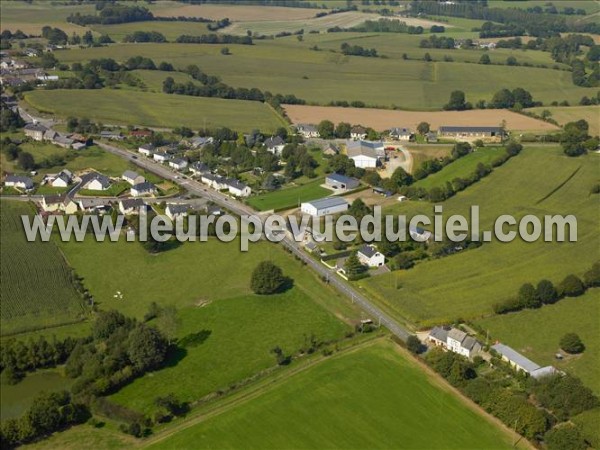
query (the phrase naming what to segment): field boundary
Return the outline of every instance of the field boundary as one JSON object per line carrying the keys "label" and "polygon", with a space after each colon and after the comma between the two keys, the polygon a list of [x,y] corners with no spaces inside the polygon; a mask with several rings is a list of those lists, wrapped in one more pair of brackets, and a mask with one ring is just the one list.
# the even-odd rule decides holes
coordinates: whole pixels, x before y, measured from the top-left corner
{"label": "field boundary", "polygon": [[541,203],[549,198],[564,186],[580,171],[581,167],[581,164],[572,174],[568,176],[566,180],[565,180],[556,187],[545,196],[536,202],[535,205],[537,205]]}

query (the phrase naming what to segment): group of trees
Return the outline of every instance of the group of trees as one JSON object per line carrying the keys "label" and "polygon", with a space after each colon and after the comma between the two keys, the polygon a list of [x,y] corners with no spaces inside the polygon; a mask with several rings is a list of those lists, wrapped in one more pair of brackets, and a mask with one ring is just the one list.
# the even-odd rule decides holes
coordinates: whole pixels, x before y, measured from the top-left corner
{"label": "group of trees", "polygon": [[360,56],[367,57],[378,57],[377,50],[374,48],[368,49],[363,47],[359,45],[351,45],[345,42],[341,44],[341,50],[344,55]]}
{"label": "group of trees", "polygon": [[252,272],[250,286],[253,292],[260,295],[270,295],[280,292],[286,288],[290,281],[289,278],[285,277],[280,267],[269,261],[261,261]]}
{"label": "group of trees", "polygon": [[25,124],[19,113],[11,108],[3,101],[0,102],[0,132],[14,131],[19,128],[22,128]]}
{"label": "group of trees", "polygon": [[167,42],[166,37],[162,33],[155,31],[136,31],[127,35],[123,39],[123,43],[132,42],[145,43],[149,42],[158,43],[162,43]]}
{"label": "group of trees", "polygon": [[584,120],[582,119],[575,122],[570,122],[565,125],[559,139],[564,152],[567,156],[579,156],[594,150],[598,147],[599,143],[598,137],[589,137],[589,124]]}
{"label": "group of trees", "polygon": [[454,110],[459,111],[472,109],[472,103],[466,102],[466,98],[464,92],[459,90],[456,90],[451,93],[449,101],[443,108],[445,110]]}
{"label": "group of trees", "polygon": [[56,27],[44,26],[41,31],[42,31],[42,37],[48,40],[48,44],[59,45],[63,45],[67,44],[68,39],[68,35],[62,30]]}
{"label": "group of trees", "polygon": [[100,11],[98,15],[76,13],[68,16],[66,21],[82,26],[86,26],[92,24],[114,24],[135,22],[144,21],[149,21],[154,19],[153,15],[147,8],[136,5],[130,5],[111,3],[102,3]]}
{"label": "group of trees", "polygon": [[288,179],[294,179],[301,175],[311,178],[316,177],[315,168],[318,167],[318,163],[309,152],[305,145],[288,144],[282,149],[281,159],[286,162],[284,173]]}
{"label": "group of trees", "polygon": [[[328,30],[330,32],[342,31],[363,32],[380,32],[399,33],[418,34],[422,34],[424,31],[423,27],[419,26],[408,26],[404,21],[382,18],[378,20],[368,20],[361,24],[347,29],[343,29],[338,27]],[[436,30],[431,32],[444,32],[437,27]]]}
{"label": "group of trees", "polygon": [[435,35],[431,35],[428,39],[421,40],[420,45],[421,48],[431,48],[452,49],[455,47],[455,42],[454,38],[441,36],[439,37]]}
{"label": "group of trees", "polygon": [[589,288],[600,286],[600,262],[596,262],[584,275],[583,281],[575,275],[571,274],[565,277],[560,284],[555,287],[551,281],[547,280],[541,280],[535,288],[532,283],[526,283],[521,286],[516,297],[497,304],[493,308],[495,313],[501,314],[524,309],[538,308],[545,304],[552,304],[565,297],[574,297],[582,295]]}
{"label": "group of trees", "polygon": [[[491,108],[494,109],[515,109],[519,110],[535,106],[540,106],[541,102],[535,102],[530,92],[522,88],[516,88],[511,91],[505,88],[495,93],[491,101],[487,103],[483,100],[478,101],[475,106],[479,109]],[[460,111],[473,109],[472,103],[466,101],[466,97],[464,91],[456,90],[451,93],[449,101],[443,108],[446,110],[453,110]],[[487,55],[483,55],[480,64],[489,64],[489,58]]]}
{"label": "group of trees", "polygon": [[230,44],[253,45],[252,37],[248,36],[238,36],[226,34],[206,34],[197,36],[191,35],[182,35],[176,38],[175,43],[207,44]]}
{"label": "group of trees", "polygon": [[[354,126],[347,122],[340,122],[336,125],[332,122],[328,120],[322,120],[317,127],[320,137],[324,139],[331,139],[335,138],[342,139],[347,139],[351,137],[351,131]],[[368,140],[374,140],[379,139],[379,134],[373,129],[369,127],[365,128]]]}

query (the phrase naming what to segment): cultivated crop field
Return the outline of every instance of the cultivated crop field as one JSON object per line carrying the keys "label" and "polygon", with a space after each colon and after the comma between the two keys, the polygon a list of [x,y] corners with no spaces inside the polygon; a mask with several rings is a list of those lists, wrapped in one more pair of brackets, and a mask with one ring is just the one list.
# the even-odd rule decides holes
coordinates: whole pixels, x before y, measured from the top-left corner
{"label": "cultivated crop field", "polygon": [[540,115],[545,109],[551,112],[551,117],[561,125],[582,119],[586,120],[590,127],[589,131],[590,135],[595,136],[600,135],[600,109],[597,105],[590,106],[553,107],[546,107],[532,108],[527,110]]}
{"label": "cultivated crop field", "polygon": [[434,130],[443,125],[462,126],[499,126],[504,120],[508,130],[554,131],[559,129],[552,124],[525,116],[508,110],[441,111],[435,112],[387,110],[383,109],[363,108],[351,108],[316,106],[300,105],[285,105],[285,111],[293,123],[318,123],[322,120],[329,120],[335,123],[346,122],[372,127],[377,130],[381,131],[398,126],[408,127],[416,130],[417,125],[422,122],[428,122]]}
{"label": "cultivated crop field", "polygon": [[[500,340],[520,352],[540,365],[553,365],[580,377],[596,394],[600,394],[600,324],[598,320],[600,313],[600,289],[590,289],[583,296],[563,299],[552,305],[547,305],[535,310],[528,310],[482,319],[476,323],[489,333],[492,340]],[[559,350],[559,339],[568,332],[578,333],[587,349],[580,355],[568,356],[560,362],[553,357]]]}
{"label": "cultivated crop field", "polygon": [[448,391],[447,387],[426,374],[404,355],[397,352],[392,343],[383,342],[330,358],[313,367],[294,375],[282,383],[268,389],[260,396],[243,402],[234,409],[210,418],[150,446],[159,449],[186,448],[199,445],[205,448],[358,448],[396,448],[400,442],[403,448],[433,448],[456,449],[472,448],[503,449],[511,448],[509,435],[492,424]]}
{"label": "cultivated crop field", "polygon": [[[26,101],[37,110],[62,116],[87,117],[94,121],[100,121],[106,124],[133,124],[146,126],[167,127],[187,126],[197,130],[203,128],[229,127],[241,131],[249,131],[258,128],[265,132],[272,132],[282,124],[282,119],[268,106],[259,102],[193,97],[147,92],[103,89],[105,90],[66,90],[34,91],[26,93]],[[95,108],[88,108],[92,103]]]}
{"label": "cultivated crop field", "polygon": [[1,237],[1,268],[0,301],[2,305],[0,319],[2,334],[7,334],[29,329],[54,326],[64,323],[78,320],[83,312],[81,300],[71,281],[71,272],[54,242],[26,242],[20,215],[32,215],[32,208],[27,203],[8,201],[0,201]]}
{"label": "cultivated crop field", "polygon": [[[545,278],[557,283],[571,272],[580,276],[597,260],[600,238],[597,232],[598,197],[590,194],[590,189],[598,180],[600,157],[596,153],[575,159],[564,156],[559,148],[526,147],[521,154],[513,158],[480,181],[443,203],[445,218],[455,213],[470,217],[470,205],[478,205],[480,209],[480,230],[493,230],[493,222],[500,214],[511,214],[518,218],[526,214],[534,214],[539,217],[548,214],[574,214],[577,219],[577,243],[549,243],[541,242],[527,243],[518,239],[509,244],[496,242],[485,243],[480,248],[461,252],[455,255],[420,263],[408,271],[398,271],[363,280],[358,283],[381,305],[391,313],[408,319],[420,325],[451,322],[458,318],[471,319],[491,314],[493,304],[513,297],[524,282],[536,282]],[[426,202],[404,202],[395,205],[383,212],[412,216],[419,213],[433,216],[433,205]]]}

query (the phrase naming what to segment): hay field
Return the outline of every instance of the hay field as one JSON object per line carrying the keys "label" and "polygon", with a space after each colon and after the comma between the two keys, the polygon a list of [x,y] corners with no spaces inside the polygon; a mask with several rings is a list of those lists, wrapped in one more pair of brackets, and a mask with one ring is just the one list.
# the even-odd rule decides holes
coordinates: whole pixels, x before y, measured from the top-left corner
{"label": "hay field", "polygon": [[600,108],[596,105],[589,106],[556,107],[542,107],[534,108],[527,110],[539,114],[546,109],[552,113],[552,118],[556,120],[559,124],[564,125],[569,122],[585,119],[588,123],[590,127],[589,131],[591,135],[600,135]]}
{"label": "hay field", "polygon": [[224,18],[228,18],[232,21],[263,21],[284,20],[305,19],[314,17],[321,10],[309,8],[297,8],[239,5],[218,5],[214,4],[192,5],[183,5],[179,3],[169,2],[169,4],[160,2],[155,6],[150,8],[155,16],[162,17],[180,16],[195,17],[201,17],[213,20],[219,20]]}
{"label": "hay field", "polygon": [[318,123],[322,120],[330,120],[335,123],[346,122],[368,126],[380,131],[398,126],[402,126],[415,129],[419,123],[424,121],[430,123],[433,130],[442,125],[465,126],[499,126],[504,119],[509,130],[548,131],[559,130],[555,125],[512,112],[508,110],[499,110],[441,111],[436,112],[389,110],[369,108],[350,108],[298,105],[285,105],[285,111],[293,123]]}

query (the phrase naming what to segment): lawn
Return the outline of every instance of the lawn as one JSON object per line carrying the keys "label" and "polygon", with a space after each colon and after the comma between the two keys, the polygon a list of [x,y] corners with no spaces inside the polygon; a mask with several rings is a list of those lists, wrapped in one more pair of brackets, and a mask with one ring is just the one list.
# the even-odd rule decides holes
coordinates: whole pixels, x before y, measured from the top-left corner
{"label": "lawn", "polygon": [[359,448],[464,449],[484,448],[489,449],[510,448],[510,438],[459,399],[437,380],[426,374],[403,354],[399,354],[392,343],[386,342],[334,357],[295,375],[257,397],[246,401],[235,408],[172,435],[150,447],[163,449],[200,447],[205,448],[258,448],[262,449]]}
{"label": "lawn", "polygon": [[331,195],[332,191],[321,186],[325,181],[321,178],[303,185],[290,187],[285,187],[278,190],[257,196],[253,196],[248,199],[248,204],[257,210],[262,211],[285,208],[292,208],[297,207],[303,202],[313,200]]}
{"label": "lawn", "polygon": [[[259,102],[193,97],[158,93],[102,89],[104,90],[71,90],[35,91],[27,93],[25,98],[35,109],[65,117],[70,116],[87,117],[95,121],[136,125],[163,127],[174,127],[187,126],[196,130],[202,128],[229,127],[241,132],[247,132],[257,128],[265,132],[272,132],[283,124],[283,120],[268,106]],[[95,108],[88,108],[91,103]]]}
{"label": "lawn", "polygon": [[[484,329],[489,331],[491,340],[498,340],[511,346],[540,365],[552,365],[580,377],[596,394],[600,394],[600,321],[600,289],[591,289],[581,297],[564,299],[554,304],[534,310],[524,310],[519,312],[482,319],[476,323]],[[585,351],[580,355],[567,357],[560,362],[553,357],[559,349],[559,339],[568,332],[574,332],[579,335],[586,347]]]}
{"label": "lawn", "polygon": [[[477,249],[464,251],[455,255],[418,263],[413,269],[393,272],[358,282],[372,298],[391,314],[406,318],[422,326],[433,323],[450,322],[458,318],[473,319],[492,314],[492,305],[514,296],[524,282],[536,282],[544,278],[558,283],[570,272],[581,276],[598,258],[599,236],[597,232],[598,197],[589,194],[591,187],[597,183],[600,163],[600,155],[592,154],[578,158],[566,158],[558,147],[529,147],[485,178],[443,203],[443,212],[445,219],[454,214],[460,214],[468,218],[471,205],[480,206],[480,230],[492,230],[495,219],[502,214],[511,214],[518,218],[526,214],[534,214],[539,217],[548,214],[573,214],[577,217],[578,241],[566,243],[542,242],[527,243],[518,239],[510,243],[489,242]],[[433,215],[433,204],[415,201],[396,204],[383,212],[409,216],[416,214]],[[559,187],[549,198],[543,199]]]}
{"label": "lawn", "polygon": [[0,319],[2,334],[8,334],[21,331],[58,325],[79,320],[84,312],[81,300],[71,281],[71,271],[54,242],[27,242],[20,215],[31,215],[33,211],[28,203],[5,201],[0,202],[1,235],[0,240],[2,251],[0,255],[1,268],[0,301],[2,305]]}
{"label": "lawn", "polygon": [[551,112],[551,117],[561,125],[565,125],[566,123],[584,119],[588,122],[590,128],[589,132],[591,136],[596,136],[600,135],[600,109],[596,104],[591,106],[552,107],[546,107],[532,108],[527,110],[535,113],[539,115],[542,111],[547,110]]}
{"label": "lawn", "polygon": [[[115,401],[145,412],[153,411],[155,396],[173,392],[182,400],[193,401],[275,365],[275,359],[269,350],[278,345],[287,352],[295,353],[305,344],[305,337],[313,333],[320,340],[340,339],[350,330],[350,326],[339,319],[356,321],[362,316],[334,290],[325,286],[315,275],[289,256],[278,246],[266,243],[255,244],[245,254],[239,251],[238,242],[225,243],[212,240],[205,243],[188,243],[158,255],[148,254],[139,243],[97,243],[93,241],[61,243],[66,256],[83,277],[98,306],[104,310],[115,308],[130,316],[142,318],[152,301],[164,306],[172,305],[178,308],[182,323],[177,334],[181,338],[198,333],[206,333],[206,341],[196,346],[188,346],[172,358],[169,367],[147,375],[124,388],[111,398]],[[294,282],[294,287],[285,293],[266,297],[252,295],[249,286],[251,272],[258,262],[266,259],[274,260]],[[97,267],[97,261],[111,261],[101,272]],[[113,297],[117,291],[122,291],[123,299]]]}
{"label": "lawn", "polygon": [[[502,147],[483,147],[445,166],[442,170],[414,183],[413,186],[426,189],[430,189],[434,187],[445,187],[446,183],[458,177],[462,178],[466,178],[473,174],[477,165],[481,163],[488,165],[497,157],[505,152]],[[414,171],[418,166],[413,166]]]}

